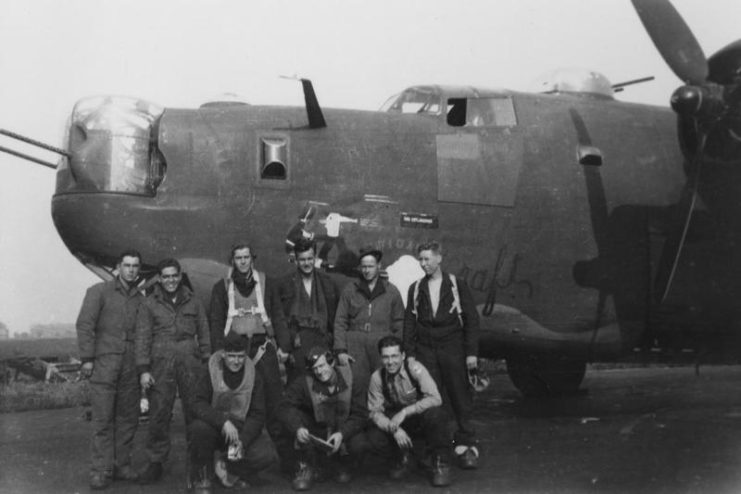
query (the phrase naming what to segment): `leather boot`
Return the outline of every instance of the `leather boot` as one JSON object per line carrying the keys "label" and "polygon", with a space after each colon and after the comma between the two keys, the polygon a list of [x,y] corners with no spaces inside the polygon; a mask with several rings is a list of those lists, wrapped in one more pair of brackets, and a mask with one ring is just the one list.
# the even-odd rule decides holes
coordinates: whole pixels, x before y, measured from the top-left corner
{"label": "leather boot", "polygon": [[400,452],[399,456],[396,462],[389,471],[389,477],[394,480],[399,480],[405,477],[409,471],[411,462],[410,452],[405,450]]}
{"label": "leather boot", "polygon": [[212,494],[212,483],[209,477],[207,467],[203,467],[198,470],[194,484],[193,482],[193,494]]}
{"label": "leather boot", "polygon": [[469,446],[460,454],[458,456],[459,465],[461,469],[474,469],[478,468],[479,462],[479,452],[477,446]]}
{"label": "leather boot", "polygon": [[115,467],[114,469],[113,480],[137,481],[139,476],[137,472],[132,469],[130,465],[125,465],[120,467]]}
{"label": "leather boot", "polygon": [[92,472],[90,475],[89,487],[93,490],[101,490],[105,489],[110,486],[112,482],[112,478],[110,474],[106,472]]}
{"label": "leather boot", "polygon": [[431,484],[436,487],[447,486],[451,484],[451,474],[450,467],[447,462],[443,460],[442,456],[436,455],[433,459],[431,473]]}
{"label": "leather boot", "polygon": [[293,489],[299,491],[305,491],[312,488],[314,479],[314,472],[312,466],[307,462],[303,461],[299,461],[295,475],[292,482]]}
{"label": "leather boot", "polygon": [[149,484],[157,482],[161,478],[163,469],[161,463],[157,462],[153,462],[148,464],[148,465],[144,472],[141,473],[138,480],[139,484]]}

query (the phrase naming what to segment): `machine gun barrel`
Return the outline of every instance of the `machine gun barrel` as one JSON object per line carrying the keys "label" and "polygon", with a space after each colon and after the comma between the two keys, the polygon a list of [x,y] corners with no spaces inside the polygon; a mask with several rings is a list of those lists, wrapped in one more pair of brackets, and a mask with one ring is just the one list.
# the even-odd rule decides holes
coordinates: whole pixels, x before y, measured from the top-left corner
{"label": "machine gun barrel", "polygon": [[42,160],[23,153],[18,152],[11,149],[0,146],[0,152],[4,152],[36,163],[53,169],[57,169],[57,165]]}
{"label": "machine gun barrel", "polygon": [[[68,158],[71,156],[67,151],[18,134],[4,129],[0,129],[0,134],[4,135],[11,138],[33,145],[52,152],[59,154]],[[25,158],[26,156],[19,153],[9,153]]]}

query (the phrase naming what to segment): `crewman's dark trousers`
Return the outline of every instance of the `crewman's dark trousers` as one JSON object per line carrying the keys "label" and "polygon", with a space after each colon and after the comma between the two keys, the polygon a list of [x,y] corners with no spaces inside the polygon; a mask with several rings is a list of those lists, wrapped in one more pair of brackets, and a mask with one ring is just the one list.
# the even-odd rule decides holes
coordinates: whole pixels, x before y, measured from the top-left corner
{"label": "crewman's dark trousers", "polygon": [[[189,446],[189,452],[191,463],[191,471],[198,472],[204,469],[208,472],[209,476],[213,473],[213,453],[218,450],[227,453],[227,446],[222,432],[209,424],[198,419],[194,419],[188,427],[190,439]],[[272,441],[263,433],[250,443],[246,443],[240,432],[240,439],[244,448],[243,459],[235,462],[227,461],[227,467],[229,472],[245,479],[250,475],[267,468],[278,459]]]}
{"label": "crewman's dark trousers", "polygon": [[351,365],[353,374],[354,384],[360,386],[365,397],[369,385],[371,374],[382,365],[381,358],[377,346],[379,340],[385,336],[393,334],[390,332],[379,331],[369,332],[358,330],[347,331],[347,349],[348,353],[354,360]]}
{"label": "crewman's dark trousers", "polygon": [[417,358],[428,370],[440,390],[444,400],[449,402],[457,422],[457,430],[454,437],[456,444],[465,445],[472,445],[475,441],[475,431],[471,423],[471,417],[473,409],[473,399],[468,380],[462,335],[449,338],[445,342],[420,341],[417,347]]}
{"label": "crewman's dark trousers", "polygon": [[133,342],[126,342],[124,353],[100,355],[95,358],[93,371],[90,381],[90,394],[92,414],[91,472],[112,475],[114,467],[120,468],[129,465],[133,440],[138,425],[140,392],[134,356]]}
{"label": "crewman's dark trousers", "polygon": [[[255,366],[257,371],[261,373],[263,379],[265,394],[266,429],[273,441],[276,441],[280,434],[281,426],[277,419],[276,408],[282,397],[283,389],[283,383],[281,378],[276,346],[272,341],[265,346],[265,351],[260,359]],[[253,360],[260,347],[266,342],[266,335],[254,335],[249,341],[248,355]]]}
{"label": "crewman's dark trousers", "polygon": [[191,393],[195,386],[194,374],[202,365],[193,353],[174,349],[165,354],[153,355],[152,362],[152,373],[155,383],[149,390],[150,412],[149,431],[146,449],[150,463],[161,463],[167,460],[171,448],[170,427],[174,402],[177,394],[180,398],[186,425],[190,422],[190,409]]}
{"label": "crewman's dark trousers", "polygon": [[[448,430],[448,415],[442,407],[433,407],[418,415],[409,416],[400,426],[412,439],[415,444],[417,440],[424,440],[429,453],[441,456],[445,460],[449,460],[451,447],[451,443]],[[382,457],[397,458],[400,450],[392,434],[381,430],[375,426],[371,426],[366,433],[372,452]],[[388,413],[389,419],[394,413]]]}
{"label": "crewman's dark trousers", "polygon": [[[361,458],[370,449],[370,445],[364,432],[360,432],[350,437],[343,437],[343,443],[344,447],[336,453],[329,456],[311,443],[299,444],[296,440],[295,433],[285,426],[282,430],[282,438],[276,445],[279,449],[281,468],[285,471],[290,471],[297,461],[307,462],[316,466],[334,468],[339,461],[348,466],[352,461]],[[326,440],[329,436],[327,428],[324,424],[317,423],[313,415],[302,413],[302,422],[312,435]]]}

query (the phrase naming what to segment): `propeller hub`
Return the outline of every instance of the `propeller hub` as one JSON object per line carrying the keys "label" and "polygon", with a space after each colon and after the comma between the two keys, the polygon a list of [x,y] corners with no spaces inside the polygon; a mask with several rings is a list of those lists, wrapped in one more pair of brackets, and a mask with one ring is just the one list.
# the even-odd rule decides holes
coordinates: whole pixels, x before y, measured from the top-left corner
{"label": "propeller hub", "polygon": [[673,110],[677,113],[683,116],[689,116],[696,115],[700,110],[703,104],[704,96],[704,92],[700,87],[685,85],[677,89],[671,96],[670,103]]}

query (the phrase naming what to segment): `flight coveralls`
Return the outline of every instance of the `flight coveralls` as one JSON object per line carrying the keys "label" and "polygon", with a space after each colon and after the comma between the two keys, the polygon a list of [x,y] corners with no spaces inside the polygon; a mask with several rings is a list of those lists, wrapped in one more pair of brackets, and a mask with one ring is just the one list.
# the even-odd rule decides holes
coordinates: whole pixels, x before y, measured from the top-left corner
{"label": "flight coveralls", "polygon": [[[279,299],[274,289],[272,281],[261,272],[253,270],[254,275],[259,280],[264,309],[269,317],[267,322],[254,312],[260,305],[257,301],[257,290],[253,288],[250,294],[246,297],[241,294],[231,278],[220,280],[213,286],[209,310],[209,319],[211,338],[211,347],[214,352],[223,348],[226,334],[234,332],[248,336],[248,355],[253,361],[262,345],[264,350],[259,360],[255,363],[256,367],[262,374],[264,381],[267,422],[266,427],[271,438],[276,441],[280,431],[280,427],[275,410],[281,398],[283,389],[276,347],[275,338],[280,336],[283,346],[289,348],[289,336]],[[234,299],[235,309],[245,309],[251,312],[242,316],[232,317],[229,330],[225,333],[229,309],[229,295],[230,289]]]}
{"label": "flight coveralls", "polygon": [[[197,379],[192,405],[193,420],[189,426],[191,440],[188,446],[192,471],[199,473],[205,469],[210,474],[213,467],[213,452],[219,450],[225,453],[227,445],[222,430],[227,419],[237,428],[243,448],[243,458],[239,461],[227,463],[228,471],[244,479],[251,473],[265,469],[276,460],[275,450],[267,436],[261,434],[266,416],[264,392],[264,378],[248,358],[241,372],[236,376],[230,376],[223,363],[223,351],[216,351],[209,360],[208,370],[203,369]],[[237,382],[229,381],[230,377],[238,377]]]}
{"label": "flight coveralls", "polygon": [[335,319],[340,290],[336,282],[329,275],[315,270],[312,276],[312,288],[310,298],[306,293],[303,283],[301,274],[295,272],[289,275],[280,282],[277,289],[288,329],[288,335],[284,337],[276,331],[276,336],[279,345],[284,352],[290,353],[292,362],[289,366],[288,379],[289,383],[299,376],[305,375],[304,361],[305,355],[314,346],[332,347],[333,337],[333,324]]}
{"label": "flight coveralls", "polygon": [[91,472],[112,476],[114,470],[129,466],[132,446],[138,423],[140,390],[134,356],[135,327],[137,310],[144,299],[142,293],[135,288],[128,288],[121,279],[96,284],[87,290],[76,324],[81,362],[95,362],[90,380],[90,396],[92,413]]}
{"label": "flight coveralls", "polygon": [[378,279],[372,292],[369,291],[368,284],[365,280],[354,280],[346,285],[341,293],[334,324],[334,348],[336,353],[347,352],[354,360],[352,367],[356,381],[366,390],[372,372],[381,366],[381,361],[377,346],[378,339],[390,334],[400,334],[404,320],[404,306],[398,289],[386,280]]}
{"label": "flight coveralls", "polygon": [[408,300],[405,313],[403,341],[407,357],[415,357],[425,366],[435,381],[444,398],[447,397],[457,422],[457,430],[454,437],[456,444],[470,446],[475,443],[475,432],[470,420],[473,408],[473,397],[469,385],[466,363],[466,356],[478,356],[479,336],[479,317],[472,295],[466,283],[460,279],[456,279],[461,311],[460,318],[455,306],[455,299],[452,282],[448,273],[442,272],[443,276],[440,289],[440,298],[437,312],[433,314],[427,278],[420,280],[418,287],[418,298],[414,301],[415,283],[409,287]]}
{"label": "flight coveralls", "polygon": [[136,334],[136,363],[139,374],[150,371],[155,382],[149,391],[150,411],[149,433],[146,447],[150,463],[163,463],[169,455],[170,445],[169,429],[176,392],[180,397],[186,424],[190,421],[190,403],[194,382],[194,375],[210,355],[209,329],[205,310],[189,289],[182,285],[178,288],[176,303],[170,303],[161,286],[157,283],[152,293],[144,301],[137,317]]}

